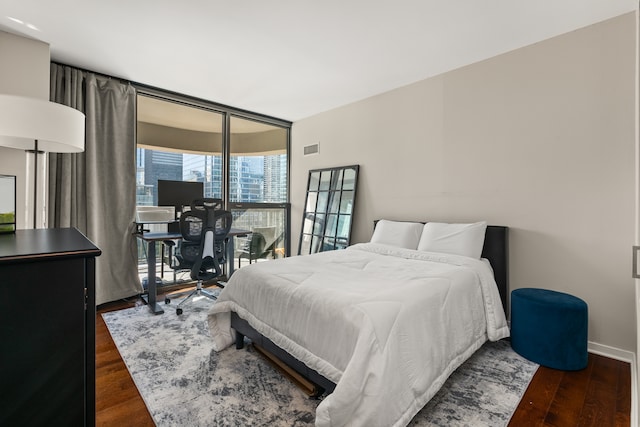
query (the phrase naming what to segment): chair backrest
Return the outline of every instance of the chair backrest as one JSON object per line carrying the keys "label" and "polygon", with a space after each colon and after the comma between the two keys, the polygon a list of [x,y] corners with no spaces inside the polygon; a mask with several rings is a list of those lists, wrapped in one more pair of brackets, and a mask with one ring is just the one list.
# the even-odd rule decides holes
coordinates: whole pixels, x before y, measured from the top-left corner
{"label": "chair backrest", "polygon": [[277,243],[276,228],[275,226],[269,226],[265,227],[253,227],[251,232],[262,234],[264,241],[261,251],[270,251],[274,249],[275,243]]}
{"label": "chair backrest", "polygon": [[183,212],[180,218],[180,229],[183,240],[181,247],[182,257],[187,263],[192,265],[191,270],[191,277],[195,280],[210,280],[222,274],[221,266],[225,261],[225,248],[226,240],[232,224],[232,214],[228,211],[222,209],[223,204],[221,199],[196,199],[191,205],[191,210]]}
{"label": "chair backrest", "polygon": [[260,257],[263,252],[264,252],[266,244],[266,240],[263,234],[256,231],[253,231],[249,239],[248,243],[249,247],[248,249],[253,256]]}

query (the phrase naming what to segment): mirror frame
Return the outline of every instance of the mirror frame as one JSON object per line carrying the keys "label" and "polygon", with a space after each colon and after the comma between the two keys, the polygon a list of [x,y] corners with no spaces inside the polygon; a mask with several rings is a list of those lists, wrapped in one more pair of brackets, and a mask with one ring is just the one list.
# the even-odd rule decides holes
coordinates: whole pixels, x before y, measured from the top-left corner
{"label": "mirror frame", "polygon": [[[359,164],[346,166],[309,170],[309,172],[300,238],[298,248],[298,255],[305,255],[314,253],[346,248],[350,243],[359,170]],[[345,181],[345,174],[353,176]]]}

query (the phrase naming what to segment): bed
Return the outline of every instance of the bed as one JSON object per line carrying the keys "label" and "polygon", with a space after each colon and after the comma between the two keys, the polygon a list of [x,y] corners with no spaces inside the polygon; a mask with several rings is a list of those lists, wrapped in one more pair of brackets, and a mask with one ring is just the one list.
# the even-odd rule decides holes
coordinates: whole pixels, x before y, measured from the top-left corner
{"label": "bed", "polygon": [[[370,242],[356,244],[344,250],[294,257],[246,266],[235,273],[207,315],[215,351],[220,351],[234,344],[241,348],[245,336],[274,354],[326,392],[316,411],[316,426],[405,426],[439,389],[451,373],[488,340],[496,341],[509,335],[506,319],[508,228],[484,223],[465,224],[415,223],[382,220],[377,224]],[[466,252],[470,242],[476,247],[470,252]]]}

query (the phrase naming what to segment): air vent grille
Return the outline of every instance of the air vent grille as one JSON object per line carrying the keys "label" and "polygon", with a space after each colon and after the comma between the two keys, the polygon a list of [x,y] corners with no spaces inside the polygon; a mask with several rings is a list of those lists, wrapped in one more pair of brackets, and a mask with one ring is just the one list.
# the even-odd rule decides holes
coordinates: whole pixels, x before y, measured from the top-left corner
{"label": "air vent grille", "polygon": [[314,144],[306,146],[303,147],[304,152],[304,156],[316,154],[320,153],[319,152],[319,143],[315,144]]}

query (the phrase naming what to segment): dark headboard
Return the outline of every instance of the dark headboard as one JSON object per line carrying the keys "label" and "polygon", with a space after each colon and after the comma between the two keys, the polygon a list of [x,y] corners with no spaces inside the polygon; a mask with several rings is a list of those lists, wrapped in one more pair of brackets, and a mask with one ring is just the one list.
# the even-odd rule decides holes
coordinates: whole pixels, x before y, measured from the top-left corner
{"label": "dark headboard", "polygon": [[494,271],[494,275],[499,292],[503,307],[507,316],[509,315],[507,301],[509,285],[508,280],[508,227],[504,226],[496,226],[488,225],[486,230],[484,246],[482,253],[482,257],[488,259]]}
{"label": "dark headboard", "polygon": [[[507,316],[509,315],[507,301],[509,285],[508,280],[508,227],[504,226],[498,226],[488,225],[486,230],[484,246],[481,257],[488,259],[493,269],[495,279],[499,292],[503,307]],[[378,221],[374,220],[374,228]]]}

